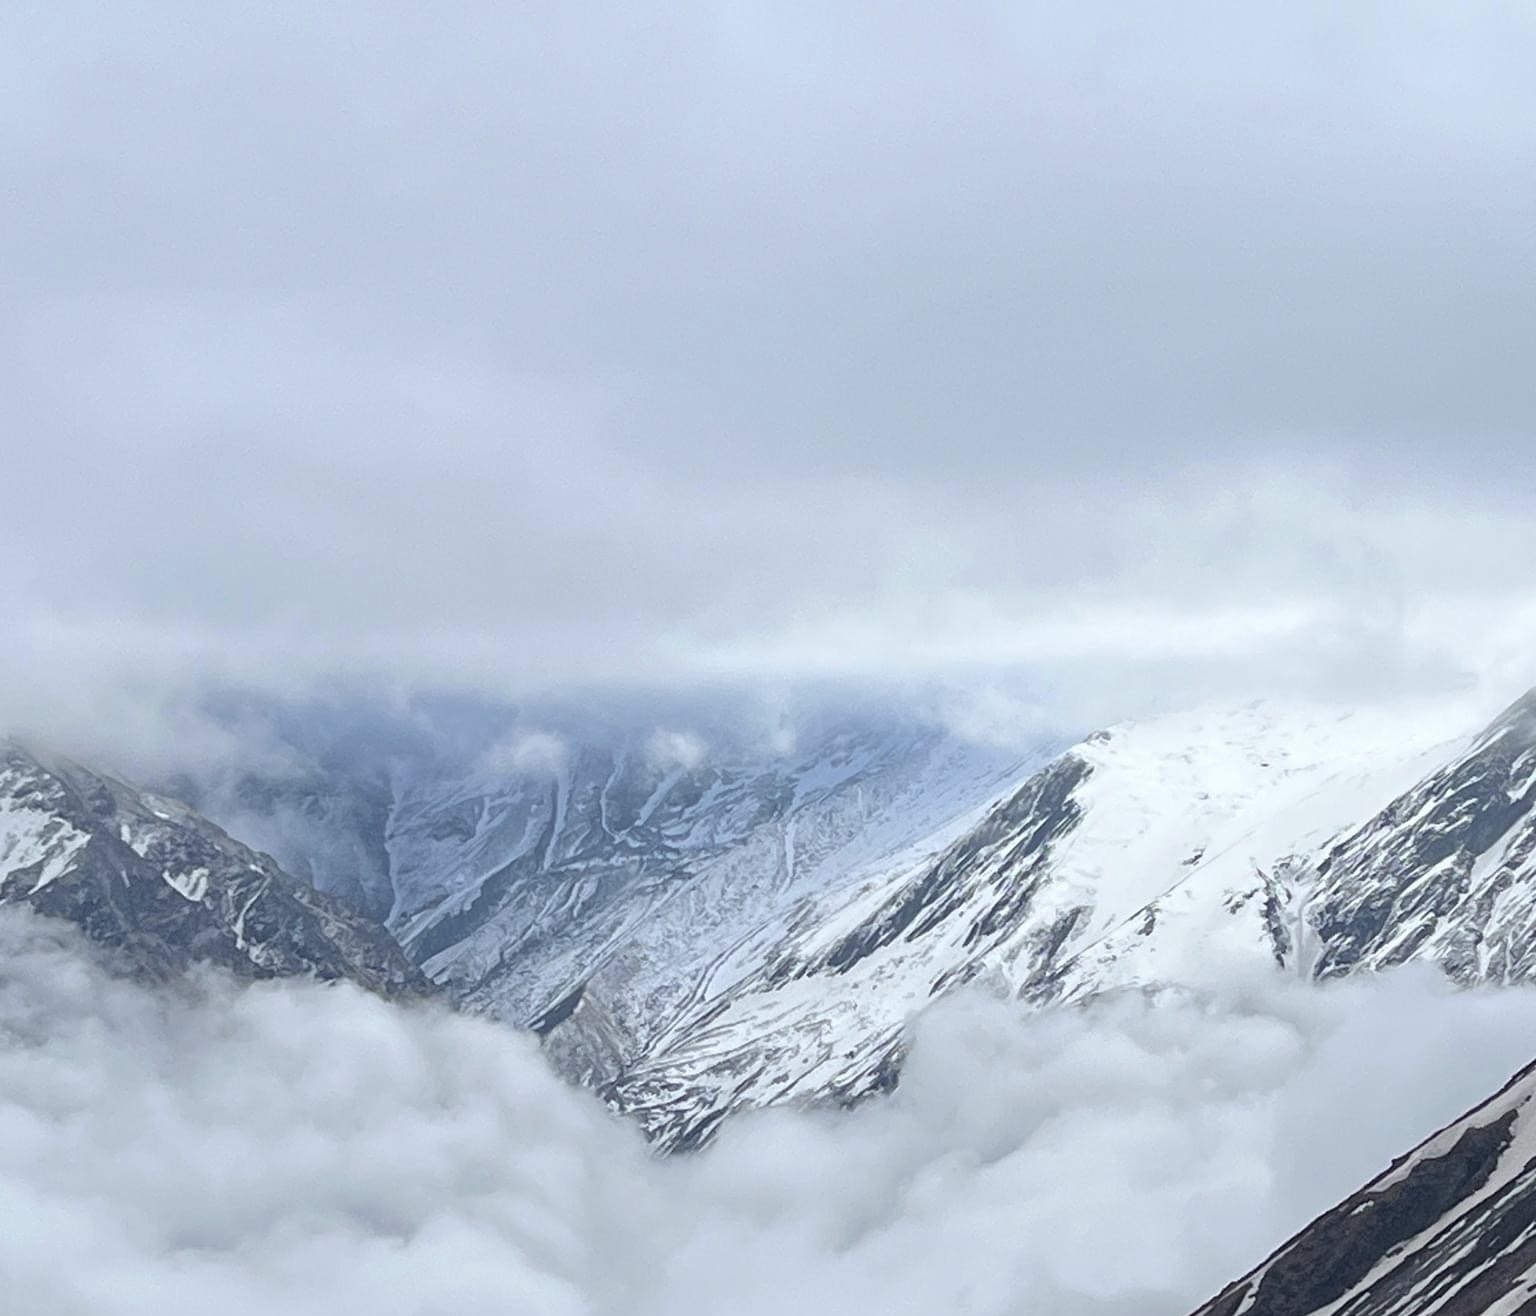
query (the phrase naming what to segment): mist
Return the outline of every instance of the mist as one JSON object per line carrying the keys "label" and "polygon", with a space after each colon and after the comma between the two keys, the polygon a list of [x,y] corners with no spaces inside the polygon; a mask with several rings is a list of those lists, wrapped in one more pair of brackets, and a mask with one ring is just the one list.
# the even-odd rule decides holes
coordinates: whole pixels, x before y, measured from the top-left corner
{"label": "mist", "polygon": [[1179,1316],[1529,1059],[1536,993],[1455,991],[1428,970],[1315,989],[1267,975],[1207,997],[1174,992],[1041,1012],[974,992],[941,1003],[915,1022],[909,1063],[897,1092],[851,1111],[768,1110],[733,1120],[705,1152],[659,1160],[591,1095],[556,1080],[531,1037],[440,1009],[396,1007],[351,988],[289,981],[242,986],[208,973],[165,993],[110,975],[70,928],[8,909],[0,913],[0,1259],[9,1305],[32,1316],[155,1316],[183,1312],[496,1316],[744,1316],[810,1309],[1007,1316]]}

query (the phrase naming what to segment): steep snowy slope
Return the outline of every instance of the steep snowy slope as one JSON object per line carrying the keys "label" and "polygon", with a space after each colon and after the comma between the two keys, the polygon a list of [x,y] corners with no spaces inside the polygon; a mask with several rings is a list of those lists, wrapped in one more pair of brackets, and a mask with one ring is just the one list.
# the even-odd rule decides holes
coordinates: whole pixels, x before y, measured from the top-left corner
{"label": "steep snowy slope", "polygon": [[168,974],[197,961],[217,964],[244,976],[302,975],[349,980],[388,995],[423,993],[430,989],[384,929],[283,873],[270,858],[247,849],[181,804],[140,793],[121,783],[71,764],[40,759],[18,745],[0,741],[0,904],[24,903],[45,914],[70,919],[95,940],[119,950],[130,967],[153,974]]}
{"label": "steep snowy slope", "polygon": [[[740,1106],[826,1094],[855,1097],[891,1080],[905,1020],[941,990],[976,978],[1035,998],[1070,997],[1127,986],[1218,980],[1299,965],[1297,950],[1320,961],[1306,884],[1337,838],[1385,808],[1427,774],[1467,753],[1467,710],[1457,707],[1356,713],[1264,704],[1155,719],[1095,735],[1038,773],[934,857],[864,875],[863,881],[807,899],[780,936],[756,944],[764,964],[678,1026],[607,1086],[613,1103],[638,1115],[664,1144],[686,1144],[706,1135],[723,1113]],[[580,1009],[561,1028],[581,1026]]]}
{"label": "steep snowy slope", "polygon": [[1521,1072],[1495,1096],[1424,1142],[1361,1190],[1311,1224],[1256,1269],[1200,1308],[1194,1316],[1514,1316],[1536,1310],[1536,1065]]}
{"label": "steep snowy slope", "polygon": [[[1425,754],[1376,759],[1331,780],[1324,792],[1276,811],[1236,847],[1213,852],[1169,890],[1062,970],[1055,985],[1075,995],[1121,986],[1216,979],[1255,945],[1267,945],[1276,961],[1299,973],[1324,978],[1419,959],[1432,960],[1459,982],[1514,982],[1536,976],[1536,695],[1528,694],[1479,733]],[[1310,812],[1318,825],[1301,825]]]}

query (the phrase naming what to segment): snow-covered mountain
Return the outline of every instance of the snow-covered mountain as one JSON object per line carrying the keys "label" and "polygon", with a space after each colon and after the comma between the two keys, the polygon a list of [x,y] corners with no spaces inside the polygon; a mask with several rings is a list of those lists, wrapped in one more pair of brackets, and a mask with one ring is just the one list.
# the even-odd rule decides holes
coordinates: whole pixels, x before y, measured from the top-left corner
{"label": "snow-covered mountain", "polygon": [[1536,841],[1536,695],[1488,722],[1473,700],[1349,710],[1271,701],[1162,716],[1111,728],[1054,757],[1001,755],[912,720],[842,717],[803,726],[795,744],[763,745],[649,727],[515,721],[450,754],[398,727],[381,743],[337,735],[284,757],[281,767],[187,792],[239,835],[276,852],[288,868],[379,913],[411,957],[464,1008],[539,1030],[556,1065],[639,1119],[664,1147],[696,1144],[737,1108],[802,1099],[856,1100],[894,1080],[909,1019],[937,995],[968,981],[1041,1002],[1174,984],[1203,986],[1276,971],[1320,978],[1426,958],[1460,981],[1516,981],[1536,973],[1531,872]]}
{"label": "snow-covered mountain", "polygon": [[1271,801],[1261,822],[1237,842],[1208,851],[1190,871],[1131,920],[1065,966],[1052,985],[1075,995],[1117,986],[1188,980],[1221,968],[1224,954],[1245,955],[1258,945],[1291,970],[1321,978],[1425,958],[1460,982],[1528,981],[1536,971],[1536,696],[1533,692],[1475,732],[1422,750],[1408,730],[1298,799]]}
{"label": "snow-covered mountain", "polygon": [[[781,927],[765,930],[752,947],[757,964],[606,1083],[613,1104],[636,1113],[663,1144],[687,1144],[704,1135],[725,1112],[742,1106],[829,1094],[850,1100],[889,1083],[899,1062],[904,1026],[932,997],[962,982],[984,979],[998,989],[1044,1000],[1168,982],[1194,983],[1299,966],[1293,945],[1314,956],[1313,908],[1277,894],[1304,886],[1300,875],[1320,868],[1335,841],[1467,749],[1465,713],[1455,708],[1368,713],[1258,704],[1159,718],[1097,734],[1036,772],[931,855],[907,854],[807,898]],[[587,1028],[582,1001],[552,1033],[552,1045]]]}
{"label": "snow-covered mountain", "polygon": [[1536,1069],[1535,1064],[1515,1076],[1499,1093],[1423,1142],[1370,1183],[1308,1226],[1249,1274],[1226,1288],[1193,1316],[1527,1316],[1536,1309]]}
{"label": "snow-covered mountain", "polygon": [[[1049,755],[1024,755],[961,741],[935,725],[887,715],[848,715],[801,719],[791,745],[634,726],[560,723],[548,714],[524,719],[468,753],[391,738],[393,755],[344,754],[310,742],[273,772],[244,774],[233,783],[181,783],[179,789],[231,828],[325,888],[357,899],[368,891],[404,947],[464,1008],[540,1030],[561,1069],[629,1106],[626,1077],[668,1065],[675,1046],[692,1042],[741,984],[751,983],[833,896],[919,868],[962,834]],[[794,1090],[820,1090],[807,1073]]]}
{"label": "snow-covered mountain", "polygon": [[[0,755],[0,900],[68,918],[142,968],[163,974],[202,959],[254,976],[295,973],[352,979],[390,995],[426,988],[412,958],[466,1009],[537,1028],[555,1065],[639,1120],[662,1148],[697,1146],[733,1111],[790,1100],[855,1100],[897,1079],[908,1020],[935,997],[967,981],[1039,1003],[1174,986],[1221,986],[1279,972],[1316,980],[1426,959],[1460,982],[1514,982],[1536,977],[1536,692],[1488,720],[1471,701],[1349,711],[1272,701],[1151,718],[1096,733],[1065,752],[1017,760],[914,723],[841,720],[770,751],[652,732],[517,732],[452,760],[413,744],[386,755],[363,743],[336,757],[296,755],[202,793],[255,831],[308,850],[307,876],[382,909],[396,938],[337,899],[317,893],[186,806],[9,744]],[[1536,1177],[1531,1128],[1535,1067],[1304,1231],[1197,1316],[1508,1316],[1536,1309]]]}
{"label": "snow-covered mountain", "polygon": [[170,974],[196,962],[213,963],[246,977],[299,975],[352,981],[387,995],[426,994],[430,987],[382,927],[283,873],[272,860],[243,846],[179,802],[147,794],[70,763],[40,758],[15,743],[0,742],[0,905],[25,903],[41,913],[71,920],[95,940],[118,951],[128,968],[156,975]]}
{"label": "snow-covered mountain", "polygon": [[[1097,734],[1042,769],[931,858],[883,869],[807,900],[783,931],[756,943],[760,964],[607,1086],[614,1104],[637,1113],[663,1143],[691,1143],[731,1108],[798,1097],[856,1097],[888,1083],[899,1061],[904,1022],[934,996],[958,983],[979,979],[1034,1000],[1073,999],[1116,989],[1229,984],[1235,976],[1283,972],[1322,977],[1428,958],[1462,981],[1512,981],[1530,976],[1531,771],[1536,754],[1536,700],[1527,698],[1482,728],[1463,705],[1353,713],[1267,704],[1159,718]],[[582,1028],[579,1006],[561,1028]]]}

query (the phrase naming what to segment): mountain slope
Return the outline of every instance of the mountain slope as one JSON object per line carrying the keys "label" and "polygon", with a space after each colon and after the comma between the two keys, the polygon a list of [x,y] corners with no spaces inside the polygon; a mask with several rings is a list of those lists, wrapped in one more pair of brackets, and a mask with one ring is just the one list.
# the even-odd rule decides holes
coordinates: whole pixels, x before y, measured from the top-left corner
{"label": "mountain slope", "polygon": [[[938,994],[975,980],[1040,1001],[1280,972],[1319,978],[1428,958],[1462,981],[1516,981],[1532,972],[1531,865],[1536,768],[1536,699],[1526,698],[1493,722],[1458,700],[1361,711],[1274,702],[1198,710],[1111,727],[1033,770],[911,723],[826,719],[791,749],[661,745],[645,733],[530,735],[525,724],[505,752],[453,762],[427,755],[304,780],[302,806],[310,818],[383,819],[383,840],[360,835],[321,858],[366,856],[368,882],[389,892],[389,924],[423,968],[467,1008],[537,1029],[558,1067],[638,1118],[665,1147],[698,1143],[733,1109],[794,1100],[855,1100],[894,1081],[906,1022]],[[268,785],[268,820],[285,795]]]}
{"label": "mountain slope", "polygon": [[1536,1067],[1522,1071],[1496,1095],[1427,1140],[1377,1178],[1295,1236],[1256,1269],[1200,1308],[1194,1316],[1495,1316],[1536,1313],[1536,1101]]}
{"label": "mountain slope", "polygon": [[[1212,853],[1172,887],[1063,969],[1052,986],[1068,995],[1211,976],[1260,945],[1289,970],[1319,979],[1387,967],[1412,959],[1430,960],[1459,982],[1510,983],[1536,976],[1536,702],[1535,694],[1525,696],[1478,732],[1421,754],[1403,753],[1374,762],[1364,774],[1332,779],[1324,796],[1295,808],[1280,807],[1236,848]],[[1327,825],[1307,831],[1301,826],[1307,813],[1328,819]]]}
{"label": "mountain slope", "polygon": [[[356,753],[312,733],[275,773],[185,791],[198,805],[333,890],[377,889],[380,870],[389,891],[389,924],[413,957],[465,1008],[540,1030],[562,1070],[600,1088],[685,1039],[735,986],[757,973],[797,919],[827,894],[918,866],[974,824],[987,805],[1029,773],[1017,755],[962,742],[932,725],[875,711],[801,718],[792,741],[765,744],[728,726],[703,736],[657,732],[656,726],[528,713],[467,745],[403,746],[389,726],[373,736],[380,752]],[[341,821],[342,836],[314,845],[327,820]],[[355,830],[358,819],[382,818],[378,838]]]}
{"label": "mountain slope", "polygon": [[[1153,719],[1095,735],[1036,773],[932,855],[865,874],[861,881],[808,897],[785,924],[755,945],[759,964],[606,1086],[613,1104],[637,1114],[662,1144],[683,1146],[704,1137],[725,1112],[742,1106],[830,1095],[849,1100],[889,1084],[899,1063],[904,1023],[938,993],[978,978],[1034,998],[1074,997],[1117,988],[1271,972],[1294,964],[1286,909],[1272,893],[1303,855],[1318,852],[1466,746],[1464,714],[1446,708],[1405,721],[1396,709],[1373,715],[1277,705],[1254,705]],[[1158,912],[1185,888],[1194,892],[1191,916],[1181,921]],[[580,1005],[554,1033],[584,1024]]]}
{"label": "mountain slope", "polygon": [[424,993],[430,988],[384,929],[285,874],[271,859],[246,848],[183,805],[138,791],[73,764],[41,759],[18,745],[0,742],[0,904],[21,904],[77,924],[94,940],[118,950],[129,965],[141,972],[165,976],[198,961],[215,964],[247,977],[300,975],[353,981],[387,995]]}

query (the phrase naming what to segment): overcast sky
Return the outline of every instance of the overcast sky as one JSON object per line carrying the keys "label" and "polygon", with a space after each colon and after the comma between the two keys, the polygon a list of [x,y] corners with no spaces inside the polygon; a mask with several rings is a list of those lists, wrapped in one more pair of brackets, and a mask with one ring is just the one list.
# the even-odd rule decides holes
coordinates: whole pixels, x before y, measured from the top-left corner
{"label": "overcast sky", "polygon": [[137,680],[228,679],[285,686],[336,672],[503,690],[580,683],[1073,672],[1143,692],[1222,679],[1447,683],[1470,671],[1519,672],[1530,649],[1536,317],[1536,10],[1522,3],[822,4],[93,4],[16,0],[0,22],[0,432],[4,437],[4,680],[12,706]]}

